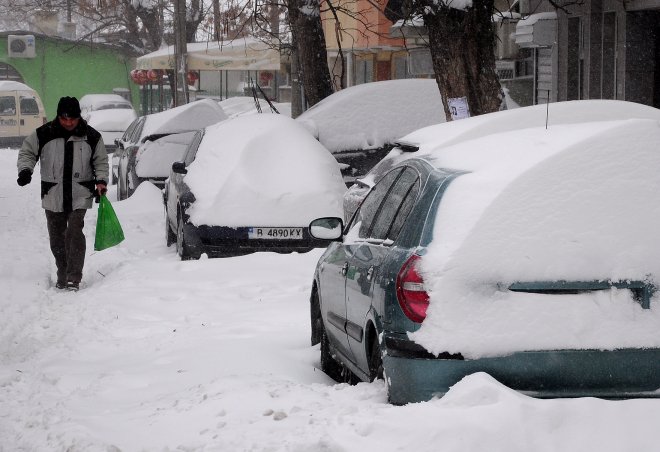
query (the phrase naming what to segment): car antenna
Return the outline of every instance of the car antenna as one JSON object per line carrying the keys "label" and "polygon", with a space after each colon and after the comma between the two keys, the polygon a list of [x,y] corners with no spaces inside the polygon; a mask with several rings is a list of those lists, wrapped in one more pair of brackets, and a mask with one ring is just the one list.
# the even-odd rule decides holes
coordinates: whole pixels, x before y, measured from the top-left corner
{"label": "car antenna", "polygon": [[547,131],[548,125],[549,112],[550,94],[550,90],[547,90],[548,94],[547,98],[546,113],[546,123],[545,127]]}

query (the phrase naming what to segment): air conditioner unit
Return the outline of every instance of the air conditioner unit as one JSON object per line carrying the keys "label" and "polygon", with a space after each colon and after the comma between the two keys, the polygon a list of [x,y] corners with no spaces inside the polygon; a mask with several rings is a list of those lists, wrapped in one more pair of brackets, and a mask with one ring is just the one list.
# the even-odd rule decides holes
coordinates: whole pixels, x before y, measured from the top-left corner
{"label": "air conditioner unit", "polygon": [[35,49],[35,39],[34,35],[8,35],[8,56],[11,58],[35,58],[36,54]]}

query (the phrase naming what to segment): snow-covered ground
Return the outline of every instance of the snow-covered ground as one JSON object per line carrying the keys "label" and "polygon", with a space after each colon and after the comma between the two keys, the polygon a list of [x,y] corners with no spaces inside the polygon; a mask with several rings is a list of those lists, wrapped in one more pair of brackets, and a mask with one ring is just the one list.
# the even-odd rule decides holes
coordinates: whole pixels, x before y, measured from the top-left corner
{"label": "snow-covered ground", "polygon": [[[48,248],[44,214],[40,206],[38,177],[24,189],[16,186],[16,150],[1,149],[0,154],[0,404],[0,451],[334,451],[394,451],[585,452],[655,451],[660,449],[660,400],[605,401],[596,399],[535,400],[511,391],[482,373],[461,380],[443,399],[400,407],[387,404],[384,382],[352,386],[334,383],[318,369],[319,348],[309,346],[308,299],[313,270],[321,251],[289,255],[262,254],[226,259],[179,262],[174,250],[165,247],[162,205],[159,190],[145,182],[129,200],[113,203],[127,238],[120,246],[100,252],[93,252],[95,209],[87,214],[88,255],[81,291],[74,293],[53,289],[54,263]],[[114,186],[108,196],[115,200]]]}

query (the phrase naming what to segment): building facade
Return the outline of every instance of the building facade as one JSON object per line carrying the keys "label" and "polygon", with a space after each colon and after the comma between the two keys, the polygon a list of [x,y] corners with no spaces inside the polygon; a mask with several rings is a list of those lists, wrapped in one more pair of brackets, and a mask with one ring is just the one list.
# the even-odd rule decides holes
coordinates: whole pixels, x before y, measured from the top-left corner
{"label": "building facade", "polygon": [[134,56],[119,48],[103,44],[75,41],[56,36],[50,36],[33,32],[15,31],[13,32],[0,32],[0,79],[18,81],[26,84],[35,90],[43,101],[48,119],[55,117],[58,100],[63,96],[74,96],[79,98],[86,94],[95,93],[118,93],[130,100],[135,106],[139,106],[139,94],[137,86],[130,82],[130,72],[134,65]]}

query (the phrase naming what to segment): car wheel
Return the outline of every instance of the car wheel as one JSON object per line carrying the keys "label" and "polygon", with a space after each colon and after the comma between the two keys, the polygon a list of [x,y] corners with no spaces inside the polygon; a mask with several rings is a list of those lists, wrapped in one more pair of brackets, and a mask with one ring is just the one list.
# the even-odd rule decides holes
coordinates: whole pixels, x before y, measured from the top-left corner
{"label": "car wheel", "polygon": [[122,172],[118,170],[118,179],[117,198],[118,200],[122,200],[126,199],[125,189],[126,191],[125,183]]}
{"label": "car wheel", "polygon": [[371,382],[377,379],[383,379],[383,369],[382,356],[379,343],[377,334],[371,334],[372,338],[370,342],[370,346],[368,359],[369,373],[369,378]]}
{"label": "car wheel", "polygon": [[329,340],[324,327],[322,326],[320,347],[321,351],[321,370],[334,380],[338,382],[345,382],[345,374],[343,366],[333,358],[330,349]]}
{"label": "car wheel", "polygon": [[182,261],[195,259],[195,256],[192,255],[188,246],[186,243],[184,230],[183,227],[184,222],[180,214],[177,222],[177,231],[176,238],[177,252],[180,257]]}
{"label": "car wheel", "polygon": [[170,226],[169,222],[167,209],[165,207],[165,228],[166,242],[166,246],[169,247],[176,242],[177,242],[177,234],[175,234]]}
{"label": "car wheel", "polygon": [[134,193],[141,181],[139,177],[135,173],[133,167],[127,168],[126,187],[126,197],[130,197]]}

